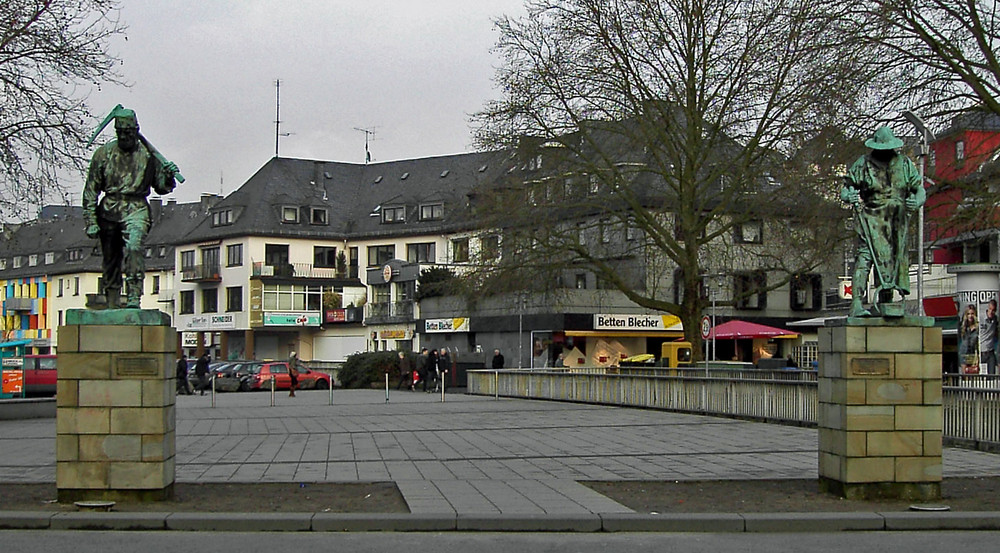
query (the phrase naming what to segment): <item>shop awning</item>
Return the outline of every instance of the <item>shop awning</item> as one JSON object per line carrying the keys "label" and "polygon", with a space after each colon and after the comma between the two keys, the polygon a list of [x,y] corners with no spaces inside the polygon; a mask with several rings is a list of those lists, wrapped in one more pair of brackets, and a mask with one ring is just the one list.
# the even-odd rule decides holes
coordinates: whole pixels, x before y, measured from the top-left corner
{"label": "shop awning", "polygon": [[799,333],[777,328],[750,322],[738,320],[731,320],[714,328],[710,334],[709,339],[741,339],[764,338],[795,338],[799,336]]}
{"label": "shop awning", "polygon": [[33,340],[27,339],[23,340],[17,340],[5,342],[0,343],[0,349],[5,348],[23,346],[31,344]]}

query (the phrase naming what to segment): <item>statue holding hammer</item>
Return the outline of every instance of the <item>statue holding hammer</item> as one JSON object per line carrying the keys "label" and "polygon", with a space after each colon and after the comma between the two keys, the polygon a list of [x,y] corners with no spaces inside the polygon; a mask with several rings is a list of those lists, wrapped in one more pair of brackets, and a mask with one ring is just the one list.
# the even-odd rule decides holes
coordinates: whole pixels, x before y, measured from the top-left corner
{"label": "statue holding hammer", "polygon": [[143,288],[144,270],[143,241],[151,225],[149,204],[146,199],[151,189],[160,194],[168,194],[176,187],[175,181],[184,182],[175,164],[165,159],[140,133],[135,112],[117,105],[92,136],[87,145],[91,145],[101,131],[114,119],[117,139],[100,146],[92,157],[83,194],[83,204],[87,236],[100,239],[103,258],[103,278],[100,293],[106,297],[108,308],[120,308],[123,276],[125,287],[127,308],[139,308]]}
{"label": "statue holding hammer", "polygon": [[[894,291],[904,296],[909,294],[909,253],[907,249],[907,233],[910,215],[924,205],[926,194],[917,169],[909,158],[897,152],[904,144],[888,127],[882,126],[864,143],[872,151],[860,158],[850,167],[841,191],[841,199],[852,206],[855,212],[855,230],[858,236],[858,247],[852,283],[853,295],[849,317],[885,316],[896,317],[904,315],[901,306],[893,303]],[[863,309],[862,299],[871,271],[874,271],[875,297],[871,300],[873,310]]]}

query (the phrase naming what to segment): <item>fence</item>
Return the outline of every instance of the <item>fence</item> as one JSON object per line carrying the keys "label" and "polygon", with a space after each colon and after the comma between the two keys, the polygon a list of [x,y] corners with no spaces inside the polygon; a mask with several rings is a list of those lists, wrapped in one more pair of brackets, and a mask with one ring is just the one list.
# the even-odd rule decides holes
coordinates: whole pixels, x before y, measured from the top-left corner
{"label": "fence", "polygon": [[[605,368],[545,369],[547,370],[481,370],[468,372],[468,393],[472,394],[530,398],[649,408],[812,426],[817,425],[818,391],[816,371],[799,370],[771,371],[728,369],[619,368],[612,374]],[[1000,450],[1000,380],[986,377],[968,378],[948,375],[943,390],[944,438],[951,444],[988,450]]]}

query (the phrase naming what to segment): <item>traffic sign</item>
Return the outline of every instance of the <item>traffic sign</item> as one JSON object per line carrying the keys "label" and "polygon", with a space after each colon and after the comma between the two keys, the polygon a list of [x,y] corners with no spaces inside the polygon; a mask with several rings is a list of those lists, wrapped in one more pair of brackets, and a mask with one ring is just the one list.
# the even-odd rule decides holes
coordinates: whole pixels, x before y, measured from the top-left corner
{"label": "traffic sign", "polygon": [[711,320],[709,316],[705,315],[701,320],[701,335],[703,339],[708,339],[711,334],[712,327]]}

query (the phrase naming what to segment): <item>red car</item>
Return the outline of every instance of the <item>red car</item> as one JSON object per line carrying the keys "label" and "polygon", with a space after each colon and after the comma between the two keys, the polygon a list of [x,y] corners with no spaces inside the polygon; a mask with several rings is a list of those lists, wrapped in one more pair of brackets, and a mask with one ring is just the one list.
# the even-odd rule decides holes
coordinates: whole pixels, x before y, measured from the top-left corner
{"label": "red car", "polygon": [[[248,367],[249,373],[245,378],[245,385],[242,389],[255,390],[270,390],[272,378],[275,382],[275,389],[281,390],[290,388],[290,379],[287,362],[265,362]],[[331,380],[328,374],[303,368],[299,370],[298,379],[298,389],[316,389],[325,390],[330,388]]]}
{"label": "red car", "polygon": [[56,367],[57,355],[24,355],[23,360],[23,379],[25,396],[52,396],[56,394],[57,371]]}

